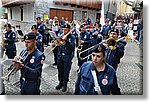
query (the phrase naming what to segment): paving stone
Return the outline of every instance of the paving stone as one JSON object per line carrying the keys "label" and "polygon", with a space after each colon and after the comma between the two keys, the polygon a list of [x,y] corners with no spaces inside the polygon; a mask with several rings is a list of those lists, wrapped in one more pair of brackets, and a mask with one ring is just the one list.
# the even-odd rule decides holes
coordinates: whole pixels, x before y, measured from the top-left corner
{"label": "paving stone", "polygon": [[[140,50],[136,43],[132,42],[128,42],[128,43],[125,50],[125,56],[122,58],[117,70],[118,84],[121,90],[121,93],[124,95],[142,95],[143,93],[143,72],[136,63],[141,63],[142,60],[140,59],[142,55],[141,56]],[[73,95],[75,83],[77,76],[77,71],[78,67],[77,65],[77,61],[76,52],[73,59],[72,68],[70,72],[70,79],[68,83],[67,92],[63,92],[60,90],[56,90],[55,88],[58,83],[58,79],[57,75],[58,71],[57,72],[57,67],[52,65],[53,61],[53,53],[51,52],[49,52],[51,48],[49,47],[45,47],[45,54],[47,54],[45,63],[45,65],[43,68],[41,83],[40,90],[41,88],[41,95]],[[19,81],[19,77],[20,73],[18,72],[17,74],[11,77],[11,82],[9,83],[5,83],[5,90],[7,95],[16,95],[20,94],[20,92],[19,85],[14,83]],[[17,42],[18,52],[18,53],[21,51],[23,47],[21,47],[23,44],[23,42],[19,42],[18,44]],[[5,69],[3,73],[4,74],[8,73],[7,68],[8,66],[6,65],[4,69]],[[50,53],[48,54],[46,53]]]}

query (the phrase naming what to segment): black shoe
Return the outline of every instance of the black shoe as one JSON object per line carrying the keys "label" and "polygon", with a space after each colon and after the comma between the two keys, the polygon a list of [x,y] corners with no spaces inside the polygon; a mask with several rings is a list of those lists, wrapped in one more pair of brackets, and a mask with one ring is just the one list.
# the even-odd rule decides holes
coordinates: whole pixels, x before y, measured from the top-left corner
{"label": "black shoe", "polygon": [[62,88],[62,92],[66,92],[67,88],[67,86],[63,86]]}
{"label": "black shoe", "polygon": [[63,84],[58,83],[60,84],[56,86],[56,90],[60,90],[63,86]]}

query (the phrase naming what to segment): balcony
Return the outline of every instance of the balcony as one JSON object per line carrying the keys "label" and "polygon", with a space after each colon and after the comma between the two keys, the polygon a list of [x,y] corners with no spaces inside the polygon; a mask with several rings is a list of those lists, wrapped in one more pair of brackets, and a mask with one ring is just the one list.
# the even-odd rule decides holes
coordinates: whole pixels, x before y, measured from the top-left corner
{"label": "balcony", "polygon": [[57,4],[61,4],[74,6],[86,8],[91,9],[101,10],[102,1],[100,0],[54,0],[54,3]]}
{"label": "balcony", "polygon": [[2,0],[2,6],[5,7],[12,7],[26,4],[33,3],[36,1],[34,0]]}

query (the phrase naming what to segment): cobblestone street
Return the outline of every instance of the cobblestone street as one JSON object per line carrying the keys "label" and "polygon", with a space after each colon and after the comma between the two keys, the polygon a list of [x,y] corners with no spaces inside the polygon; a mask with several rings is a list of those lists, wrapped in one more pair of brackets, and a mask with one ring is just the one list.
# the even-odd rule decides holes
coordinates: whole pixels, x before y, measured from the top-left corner
{"label": "cobblestone street", "polygon": [[[121,59],[121,63],[120,63],[117,71],[118,83],[121,89],[121,93],[124,95],[139,95],[143,94],[143,75],[142,59],[142,54],[138,45],[134,42],[128,42],[127,47],[126,45],[125,56]],[[51,48],[49,47],[45,47],[45,55],[47,55],[46,58],[47,56],[45,63],[43,67],[42,79],[41,86],[41,94],[44,95],[68,95],[73,94],[74,90],[74,87],[76,79],[78,66],[77,65],[77,59],[76,54],[73,60],[72,68],[70,74],[70,80],[68,83],[68,87],[67,92],[63,92],[60,90],[56,90],[55,87],[58,83],[57,74],[57,68],[56,66],[52,66],[53,62],[53,54],[52,52],[48,54]],[[5,84],[5,90],[7,95],[13,95],[20,94],[19,89],[19,85],[18,80],[19,82],[19,77],[20,73],[18,71],[16,74],[12,76],[10,82],[4,82]],[[19,54],[23,47],[24,49],[24,43],[22,42],[17,42],[17,43],[18,52]],[[7,66],[4,66],[4,76],[7,72]]]}

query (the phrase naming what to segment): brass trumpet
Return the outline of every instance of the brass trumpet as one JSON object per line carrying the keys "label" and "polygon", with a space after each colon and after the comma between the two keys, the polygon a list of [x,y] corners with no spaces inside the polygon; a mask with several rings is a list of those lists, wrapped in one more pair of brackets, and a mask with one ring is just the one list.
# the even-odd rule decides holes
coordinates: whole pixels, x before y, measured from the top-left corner
{"label": "brass trumpet", "polygon": [[79,57],[82,61],[83,60],[87,58],[93,54],[90,54],[86,56],[82,57],[80,56],[84,53],[89,53],[87,52],[94,48],[100,45],[101,44],[106,44],[109,49],[114,50],[117,48],[117,42],[121,40],[125,39],[125,37],[122,37],[116,40],[112,38],[107,38],[109,39],[104,40],[101,42],[95,45],[84,50],[79,53]]}
{"label": "brass trumpet", "polygon": [[107,43],[107,47],[112,50],[115,50],[117,46],[117,42],[119,41],[114,40],[116,39],[111,38],[109,39],[108,39]]}

